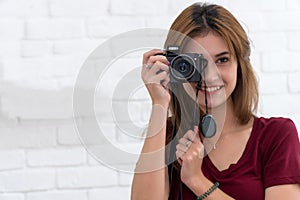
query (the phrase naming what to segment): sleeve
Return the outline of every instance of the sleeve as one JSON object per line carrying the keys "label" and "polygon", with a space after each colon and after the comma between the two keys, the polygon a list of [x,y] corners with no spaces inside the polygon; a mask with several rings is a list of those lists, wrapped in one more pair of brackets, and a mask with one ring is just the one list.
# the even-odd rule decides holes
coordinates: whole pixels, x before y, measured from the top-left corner
{"label": "sleeve", "polygon": [[268,129],[270,132],[266,135],[268,135],[265,140],[267,141],[264,147],[265,149],[263,155],[263,171],[264,187],[266,188],[277,185],[290,184],[300,184],[300,147],[298,133],[294,124],[292,121],[293,120],[281,118],[276,120],[272,123]]}

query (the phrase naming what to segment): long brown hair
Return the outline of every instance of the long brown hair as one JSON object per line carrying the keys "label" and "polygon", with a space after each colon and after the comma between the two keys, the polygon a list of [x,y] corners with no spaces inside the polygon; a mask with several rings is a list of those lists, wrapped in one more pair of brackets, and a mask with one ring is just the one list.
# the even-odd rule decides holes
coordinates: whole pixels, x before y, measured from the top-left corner
{"label": "long brown hair", "polygon": [[[229,48],[229,52],[237,61],[238,66],[237,75],[237,81],[236,86],[232,94],[232,99],[234,106],[234,111],[235,115],[241,124],[246,124],[251,118],[254,112],[256,111],[258,102],[258,89],[257,82],[250,60],[250,43],[246,33],[239,22],[237,20],[230,12],[221,6],[213,4],[201,3],[196,3],[186,8],[177,18],[176,18],[171,27],[165,43],[165,47],[169,45],[183,45],[186,37],[192,38],[196,36],[205,36],[210,32],[214,32],[224,39]],[[193,104],[191,99],[188,97],[180,97],[176,96],[178,103],[178,107],[175,114],[174,111],[174,105],[172,99],[170,105],[172,116],[176,115],[177,125],[184,125],[183,120],[189,120],[191,109],[186,102],[191,101],[191,105]],[[171,141],[170,134],[170,127],[167,132],[167,143]],[[176,88],[178,95],[183,88]],[[180,103],[180,98],[184,98],[184,104]]]}

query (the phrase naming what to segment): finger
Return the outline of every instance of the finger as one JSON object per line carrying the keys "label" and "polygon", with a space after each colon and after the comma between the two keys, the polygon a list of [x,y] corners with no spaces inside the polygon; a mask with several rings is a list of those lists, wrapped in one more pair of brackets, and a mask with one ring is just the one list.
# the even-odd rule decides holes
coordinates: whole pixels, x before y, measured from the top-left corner
{"label": "finger", "polygon": [[145,81],[144,80],[145,84],[150,84],[154,83],[159,84],[161,85],[162,81],[165,81],[168,77],[168,73],[164,71],[161,72],[161,73],[153,75],[150,75],[146,76]]}
{"label": "finger", "polygon": [[150,67],[146,68],[149,70],[149,73],[154,74],[161,73],[159,72],[164,71],[169,72],[169,66],[159,61],[154,62],[156,63],[150,64],[152,63],[147,63],[148,66],[152,66],[149,68]]}
{"label": "finger", "polygon": [[178,143],[184,145],[185,146],[189,143],[191,143],[191,141],[184,137],[180,138],[182,139],[179,139]]}
{"label": "finger", "polygon": [[147,72],[151,67],[151,65],[147,64],[143,64],[141,70],[142,68],[141,73],[143,76],[146,72],[147,74]]}
{"label": "finger", "polygon": [[182,159],[180,158],[176,159],[178,160],[178,162],[182,167]]}
{"label": "finger", "polygon": [[198,127],[196,126],[195,126],[193,131],[191,130],[190,130],[183,136],[186,138],[189,140],[190,140],[194,143],[196,143],[200,142],[199,131]]}
{"label": "finger", "polygon": [[148,60],[150,57],[155,55],[156,54],[162,54],[165,52],[159,49],[153,49],[143,54],[143,64],[145,64],[149,61]]}
{"label": "finger", "polygon": [[197,135],[199,135],[199,130],[198,126],[194,126],[194,133]]}
{"label": "finger", "polygon": [[165,64],[165,65],[169,65],[169,63],[166,57],[162,55],[153,55],[149,57],[148,62],[149,63],[154,63],[158,61],[159,61]]}
{"label": "finger", "polygon": [[168,75],[164,81],[163,79],[162,85],[167,89],[168,89],[168,85],[170,81],[170,79]]}
{"label": "finger", "polygon": [[189,147],[189,146],[182,144],[177,144],[176,146],[176,150],[184,152],[184,153],[187,152],[187,151]]}
{"label": "finger", "polygon": [[185,135],[182,137],[185,138],[187,140],[194,142],[195,136],[195,132],[191,130],[187,131]]}
{"label": "finger", "polygon": [[182,162],[182,158],[181,158],[184,154],[185,152],[180,151],[176,151],[175,153],[177,160],[181,160]]}
{"label": "finger", "polygon": [[182,152],[177,151],[175,152],[176,158],[177,160],[180,165],[182,165],[182,161],[181,156],[183,155]]}

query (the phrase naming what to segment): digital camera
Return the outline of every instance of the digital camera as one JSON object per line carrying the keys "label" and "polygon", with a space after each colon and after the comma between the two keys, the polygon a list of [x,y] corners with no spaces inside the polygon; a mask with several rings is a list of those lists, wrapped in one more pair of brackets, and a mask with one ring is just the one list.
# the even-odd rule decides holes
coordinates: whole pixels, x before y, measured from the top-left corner
{"label": "digital camera", "polygon": [[201,81],[201,74],[207,64],[207,60],[204,58],[202,54],[194,53],[186,53],[180,54],[180,47],[178,46],[168,46],[165,55],[170,64],[170,72],[169,70],[170,78],[170,82],[172,83],[185,82],[197,82]]}

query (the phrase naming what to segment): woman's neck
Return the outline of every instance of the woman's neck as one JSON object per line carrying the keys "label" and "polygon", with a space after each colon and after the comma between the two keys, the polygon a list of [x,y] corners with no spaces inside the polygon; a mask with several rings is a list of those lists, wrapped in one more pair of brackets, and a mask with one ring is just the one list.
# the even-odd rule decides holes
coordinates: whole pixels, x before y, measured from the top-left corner
{"label": "woman's neck", "polygon": [[239,121],[234,112],[234,107],[233,102],[231,97],[227,99],[226,104],[224,104],[215,108],[213,108],[210,112],[214,117],[216,121],[218,129],[219,134],[222,133],[228,133],[233,131],[240,127],[241,125],[239,122]]}

